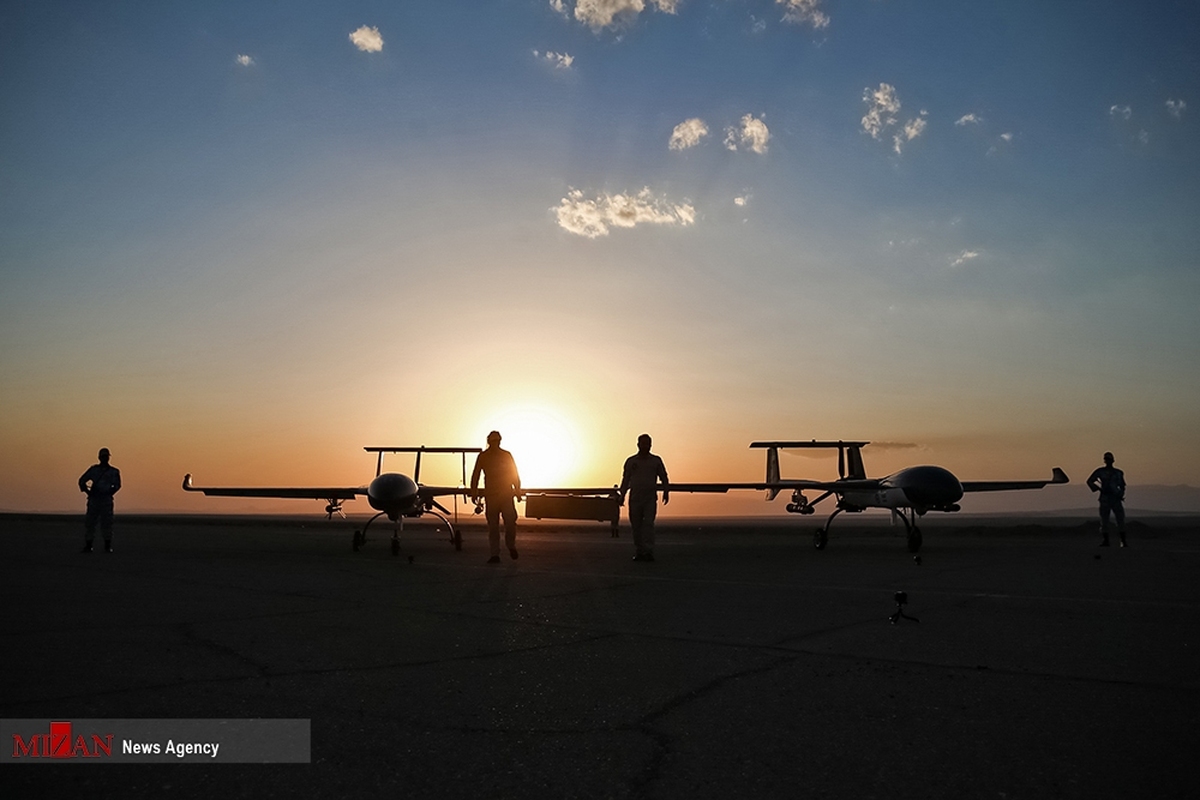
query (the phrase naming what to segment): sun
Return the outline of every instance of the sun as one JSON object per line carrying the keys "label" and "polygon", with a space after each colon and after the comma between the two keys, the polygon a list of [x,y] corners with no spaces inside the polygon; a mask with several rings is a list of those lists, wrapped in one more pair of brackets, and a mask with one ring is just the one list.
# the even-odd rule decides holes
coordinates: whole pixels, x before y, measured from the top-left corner
{"label": "sun", "polygon": [[578,438],[571,422],[557,411],[543,406],[523,405],[510,408],[495,415],[489,424],[489,429],[498,430],[502,436],[501,447],[511,452],[516,462],[523,486],[533,488],[565,487],[578,469]]}

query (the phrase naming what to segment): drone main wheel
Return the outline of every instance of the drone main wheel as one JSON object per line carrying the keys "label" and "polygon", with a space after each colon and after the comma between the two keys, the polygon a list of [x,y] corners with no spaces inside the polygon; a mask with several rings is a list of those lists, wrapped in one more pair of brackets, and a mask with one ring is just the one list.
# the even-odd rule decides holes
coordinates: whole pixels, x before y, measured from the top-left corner
{"label": "drone main wheel", "polygon": [[398,556],[400,553],[400,543],[398,539],[393,539],[391,543],[392,556]]}
{"label": "drone main wheel", "polygon": [[354,552],[358,552],[364,543],[365,541],[365,537],[361,530],[356,530],[353,535],[352,546]]}
{"label": "drone main wheel", "polygon": [[453,543],[456,551],[462,551],[462,537],[461,533],[456,531],[453,537]]}
{"label": "drone main wheel", "polygon": [[920,550],[922,543],[922,535],[920,529],[915,526],[909,532],[907,540],[908,551],[911,553],[916,553]]}
{"label": "drone main wheel", "polygon": [[827,532],[823,529],[819,529],[814,535],[814,547],[818,550],[824,550],[827,544]]}

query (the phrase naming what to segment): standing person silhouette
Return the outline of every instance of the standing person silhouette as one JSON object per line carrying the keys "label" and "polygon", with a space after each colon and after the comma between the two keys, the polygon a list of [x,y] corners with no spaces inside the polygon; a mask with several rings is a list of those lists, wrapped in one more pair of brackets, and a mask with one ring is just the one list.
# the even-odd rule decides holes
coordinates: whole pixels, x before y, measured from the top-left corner
{"label": "standing person silhouette", "polygon": [[1100,546],[1110,546],[1108,530],[1110,511],[1116,520],[1121,547],[1127,547],[1125,525],[1125,514],[1123,506],[1126,487],[1123,471],[1114,467],[1114,455],[1110,452],[1106,452],[1103,457],[1105,466],[1095,469],[1086,481],[1091,491],[1099,493],[1099,509],[1102,538]]}
{"label": "standing person silhouette", "polygon": [[627,459],[624,464],[622,481],[620,487],[620,504],[624,505],[627,492],[629,496],[628,514],[636,550],[635,561],[654,561],[654,526],[657,509],[657,489],[660,478],[662,483],[662,498],[664,506],[669,503],[669,479],[662,458],[650,452],[652,441],[648,434],[642,433],[637,440],[638,452]]}
{"label": "standing person silhouette", "polygon": [[98,523],[101,530],[105,545],[105,552],[113,552],[112,543],[114,507],[113,497],[121,487],[120,470],[110,465],[110,451],[106,448],[101,448],[98,454],[99,463],[88,468],[78,481],[79,489],[87,495],[87,506],[85,520],[85,544],[82,552],[91,553],[93,549],[95,530]]}
{"label": "standing person silhouette", "polygon": [[498,431],[491,431],[487,437],[488,447],[478,455],[471,478],[470,490],[473,499],[477,504],[479,500],[478,485],[481,471],[484,477],[484,493],[491,555],[487,563],[500,563],[499,521],[503,515],[505,531],[505,542],[511,558],[515,560],[519,557],[516,549],[517,515],[514,500],[521,495],[521,482],[513,455],[500,447],[501,435]]}

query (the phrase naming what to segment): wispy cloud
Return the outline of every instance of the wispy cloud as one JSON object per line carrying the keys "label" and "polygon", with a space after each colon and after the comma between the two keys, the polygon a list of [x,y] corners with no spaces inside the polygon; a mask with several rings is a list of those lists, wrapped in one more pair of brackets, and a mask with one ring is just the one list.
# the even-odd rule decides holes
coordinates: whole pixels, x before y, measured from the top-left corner
{"label": "wispy cloud", "polygon": [[776,4],[784,6],[783,21],[792,24],[809,24],[815,29],[819,30],[829,27],[830,19],[827,14],[820,10],[821,0],[776,0]]}
{"label": "wispy cloud", "polygon": [[[861,121],[862,129],[877,140],[881,140],[884,133],[900,123],[897,115],[902,107],[894,86],[882,82],[877,89],[864,88],[863,100],[867,105],[867,111]],[[927,111],[922,110],[918,116],[909,120],[892,133],[893,149],[898,155],[902,153],[904,145],[923,134],[927,126]]]}
{"label": "wispy cloud", "polygon": [[674,128],[668,144],[670,150],[683,150],[695,146],[710,133],[708,127],[704,121],[698,118],[692,118],[680,123]]}
{"label": "wispy cloud", "polygon": [[951,267],[959,267],[981,256],[981,252],[974,250],[963,250],[960,254],[951,258]]}
{"label": "wispy cloud", "polygon": [[1176,119],[1180,119],[1187,106],[1186,102],[1182,100],[1167,99],[1166,103],[1166,107],[1170,115]]}
{"label": "wispy cloud", "polygon": [[574,57],[565,53],[557,53],[548,51],[544,53],[534,50],[533,55],[540,60],[548,64],[554,68],[564,70],[570,69],[574,61]]}
{"label": "wispy cloud", "polygon": [[239,65],[247,67],[255,65],[255,61],[250,55],[240,54],[236,56],[235,60]]}
{"label": "wispy cloud", "polygon": [[1127,105],[1123,106],[1114,105],[1110,107],[1109,114],[1113,117],[1119,117],[1129,121],[1132,115],[1132,111],[1131,107]]}
{"label": "wispy cloud", "polygon": [[632,228],[641,224],[689,226],[695,222],[696,214],[694,207],[686,202],[676,203],[655,196],[648,186],[635,194],[601,194],[594,198],[586,198],[581,190],[571,188],[555,210],[558,226],[571,233],[588,238],[595,238],[608,235],[612,228]]}
{"label": "wispy cloud", "polygon": [[974,113],[968,113],[959,118],[954,124],[957,126],[965,126],[971,124],[978,124],[983,120]]}
{"label": "wispy cloud", "polygon": [[746,149],[758,154],[763,154],[767,153],[770,136],[769,129],[761,119],[754,117],[750,114],[746,114],[741,119],[738,125],[727,127],[724,143],[727,149],[731,150]]}
{"label": "wispy cloud", "polygon": [[[574,6],[573,16],[578,21],[597,31],[607,28],[618,28],[630,24],[646,9],[648,5],[663,13],[675,14],[682,0],[577,0]],[[565,15],[568,13],[568,3],[563,0],[550,0],[550,6],[554,10]]]}
{"label": "wispy cloud", "polygon": [[733,201],[735,205],[740,207],[744,207],[749,204],[750,198],[747,194],[743,196],[736,196]]}
{"label": "wispy cloud", "polygon": [[377,27],[369,27],[364,25],[349,34],[349,39],[360,51],[367,52],[381,52],[384,44],[383,39]]}
{"label": "wispy cloud", "polygon": [[901,106],[894,87],[889,84],[881,83],[878,88],[873,90],[869,88],[864,90],[863,100],[867,104],[868,109],[861,122],[863,129],[875,139],[880,139],[883,130],[897,122],[895,115],[900,110]]}
{"label": "wispy cloud", "polygon": [[921,135],[924,131],[927,125],[926,117],[928,113],[922,109],[921,116],[910,120],[906,122],[902,129],[893,136],[893,149],[898,155],[902,153],[902,149],[904,145]]}

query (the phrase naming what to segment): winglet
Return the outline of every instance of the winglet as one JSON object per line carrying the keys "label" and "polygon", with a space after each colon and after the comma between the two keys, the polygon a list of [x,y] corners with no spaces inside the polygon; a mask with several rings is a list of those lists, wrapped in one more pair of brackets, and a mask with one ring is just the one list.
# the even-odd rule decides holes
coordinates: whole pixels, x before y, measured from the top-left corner
{"label": "winglet", "polygon": [[198,491],[197,489],[193,488],[191,479],[192,477],[190,473],[184,475],[182,486],[183,490],[188,491]]}
{"label": "winglet", "polygon": [[1061,468],[1055,467],[1052,472],[1053,477],[1050,483],[1055,484],[1064,484],[1069,483],[1069,478]]}
{"label": "winglet", "polygon": [[[767,450],[766,461],[766,480],[767,484],[774,483],[780,482],[780,472],[778,450],[776,446],[772,446]],[[775,499],[780,490],[777,488],[770,488],[766,498],[768,502]]]}

